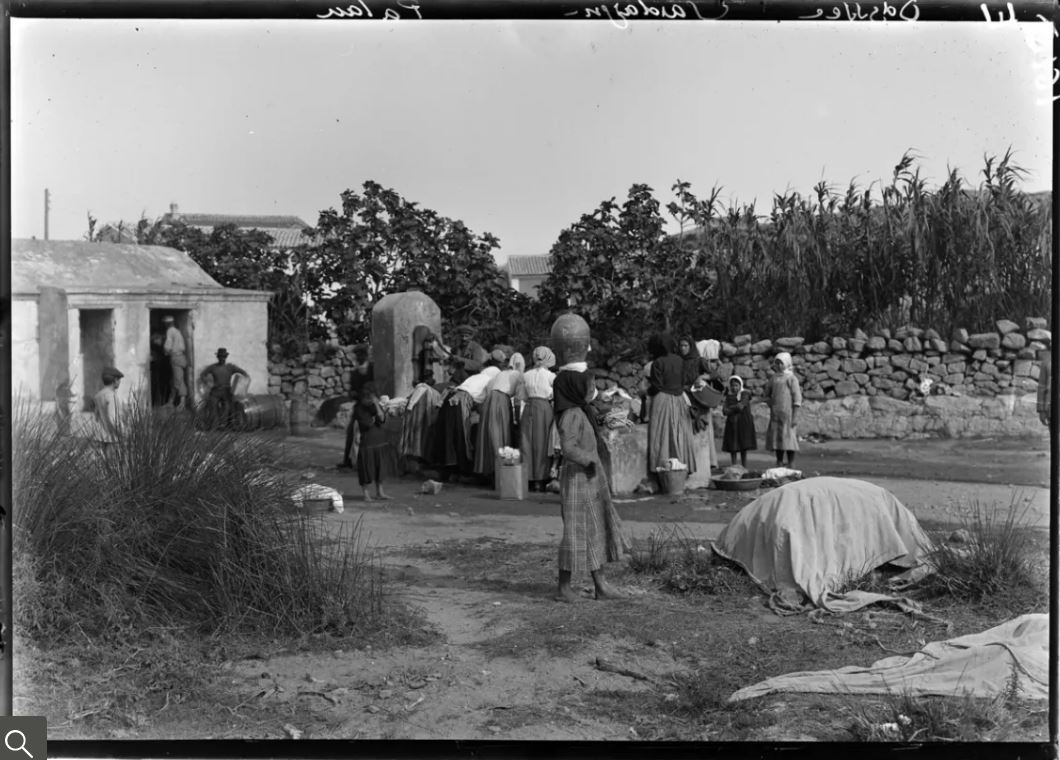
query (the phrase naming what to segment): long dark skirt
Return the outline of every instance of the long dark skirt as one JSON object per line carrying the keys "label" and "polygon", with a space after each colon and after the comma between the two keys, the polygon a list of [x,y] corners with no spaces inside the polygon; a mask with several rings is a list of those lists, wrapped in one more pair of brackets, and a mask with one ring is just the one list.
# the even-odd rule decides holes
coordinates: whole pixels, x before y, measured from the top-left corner
{"label": "long dark skirt", "polygon": [[528,479],[532,481],[544,481],[550,479],[550,471],[553,452],[550,434],[554,417],[553,407],[550,401],[540,398],[530,398],[520,421],[521,437],[520,446],[524,463],[528,470]]}
{"label": "long dark skirt", "polygon": [[499,448],[511,445],[511,398],[502,391],[495,390],[488,393],[480,409],[480,419],[477,434],[475,450],[475,473],[486,476],[492,475],[495,469],[495,459]]}
{"label": "long dark skirt", "polygon": [[648,467],[650,473],[654,473],[657,467],[665,465],[669,459],[676,458],[688,466],[688,474],[695,473],[695,455],[693,441],[692,423],[689,408],[682,397],[660,392],[653,397],[648,432]]}
{"label": "long dark skirt", "polygon": [[373,483],[378,484],[395,477],[397,470],[396,452],[390,441],[369,446],[362,445],[358,450],[356,463],[357,467],[359,484],[363,486]]}
{"label": "long dark skirt", "polygon": [[473,455],[474,449],[471,434],[471,414],[473,406],[473,400],[467,392],[458,391],[443,400],[436,423],[435,432],[436,447],[435,464],[444,467],[457,467],[462,473],[471,474],[474,463]]}

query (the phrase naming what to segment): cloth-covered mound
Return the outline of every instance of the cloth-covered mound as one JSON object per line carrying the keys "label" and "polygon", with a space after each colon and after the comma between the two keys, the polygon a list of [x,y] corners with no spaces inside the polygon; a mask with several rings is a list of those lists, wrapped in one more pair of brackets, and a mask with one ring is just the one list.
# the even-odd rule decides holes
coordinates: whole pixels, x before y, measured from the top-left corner
{"label": "cloth-covered mound", "polygon": [[1018,684],[1017,692],[1023,699],[1048,699],[1049,651],[1049,617],[1045,614],[1027,614],[983,632],[929,644],[910,657],[902,655],[885,658],[868,667],[849,666],[834,670],[796,672],[772,678],[738,690],[728,700],[734,702],[778,692],[864,694],[898,694],[916,696],[952,696],[995,697],[1007,688],[1014,673]]}
{"label": "cloth-covered mound", "polygon": [[815,606],[836,612],[848,611],[888,598],[877,594],[835,595],[835,589],[887,563],[908,569],[920,567],[932,544],[913,515],[894,495],[879,486],[860,480],[830,477],[816,477],[783,485],[748,504],[732,519],[712,546],[716,553],[741,565],[754,580],[791,608],[799,608],[802,595]]}

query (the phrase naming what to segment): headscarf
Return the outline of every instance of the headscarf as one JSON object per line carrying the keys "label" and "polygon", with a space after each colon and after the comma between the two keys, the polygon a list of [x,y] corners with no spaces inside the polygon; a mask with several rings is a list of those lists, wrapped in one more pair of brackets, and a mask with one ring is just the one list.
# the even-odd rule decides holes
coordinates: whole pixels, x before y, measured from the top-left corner
{"label": "headscarf", "polygon": [[498,348],[493,350],[490,355],[490,359],[495,362],[496,362],[498,366],[502,365],[506,360],[506,356],[503,350]]}
{"label": "headscarf", "polygon": [[547,346],[539,346],[532,351],[532,359],[535,365],[547,368],[555,367],[556,358],[553,352]]}
{"label": "headscarf", "polygon": [[736,393],[737,397],[744,391],[745,387],[742,378],[736,374],[732,374],[726,382],[726,387],[728,390],[728,386],[733,380],[738,381],[739,387]]}
{"label": "headscarf", "polygon": [[773,358],[776,360],[780,360],[783,365],[782,375],[787,376],[793,374],[793,364],[791,355],[787,352],[780,352]]}
{"label": "headscarf", "polygon": [[[681,336],[678,342],[678,350],[677,352],[683,360],[687,361],[691,359],[697,359],[701,356],[696,343],[690,336]],[[688,355],[680,354],[680,342],[686,342],[689,346],[689,351]]]}
{"label": "headscarf", "polygon": [[508,362],[509,368],[517,371],[521,373],[525,371],[525,360],[521,353],[516,352],[512,354]]}
{"label": "headscarf", "polygon": [[[554,410],[557,415],[566,410],[574,407],[585,408],[588,404],[591,391],[595,391],[595,380],[593,374],[586,372],[561,371],[557,375],[553,385]],[[593,415],[589,414],[590,421],[594,420]]]}
{"label": "headscarf", "polygon": [[671,333],[656,333],[649,338],[648,345],[648,350],[653,360],[669,354],[677,354],[677,345]]}
{"label": "headscarf", "polygon": [[704,339],[696,343],[696,347],[699,354],[702,358],[709,360],[716,360],[720,358],[720,345],[719,341],[710,339]]}

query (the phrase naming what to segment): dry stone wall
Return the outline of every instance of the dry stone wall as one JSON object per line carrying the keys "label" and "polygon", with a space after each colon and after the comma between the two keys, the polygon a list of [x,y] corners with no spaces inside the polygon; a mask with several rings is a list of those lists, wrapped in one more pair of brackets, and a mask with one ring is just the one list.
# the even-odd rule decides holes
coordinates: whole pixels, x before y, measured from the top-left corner
{"label": "dry stone wall", "polygon": [[[1035,411],[1038,374],[1037,352],[1052,345],[1046,319],[1029,317],[1023,325],[1000,319],[994,331],[972,334],[960,328],[945,340],[934,330],[907,326],[894,331],[882,330],[869,334],[862,331],[808,344],[802,337],[759,339],[745,334],[720,343],[720,375],[738,374],[759,401],[753,408],[759,432],[764,431],[769,412],[760,400],[769,377],[771,358],[781,351],[789,351],[805,397],[799,425],[801,435],[816,433],[835,438],[1007,435],[1044,435]],[[353,362],[353,347],[328,347],[313,343],[308,353],[294,359],[270,362],[269,392],[289,398],[307,398],[313,413],[325,399],[348,394]],[[611,381],[634,393],[642,377],[643,362],[613,358],[595,370],[601,389]],[[922,380],[932,380],[929,394],[922,394]]]}

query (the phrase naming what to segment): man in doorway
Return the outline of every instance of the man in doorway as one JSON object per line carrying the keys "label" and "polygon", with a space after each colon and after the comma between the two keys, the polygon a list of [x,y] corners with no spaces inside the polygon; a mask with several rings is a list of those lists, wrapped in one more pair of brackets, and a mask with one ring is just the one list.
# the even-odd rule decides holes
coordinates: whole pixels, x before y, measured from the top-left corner
{"label": "man in doorway", "polygon": [[[350,379],[350,391],[349,395],[355,406],[360,400],[363,387],[370,382],[374,382],[374,366],[369,360],[368,348],[364,346],[357,346],[354,350],[354,358],[355,362]],[[353,469],[356,456],[356,445],[357,427],[352,409],[347,427],[343,459],[339,465],[340,469]]]}
{"label": "man in doorway", "polygon": [[165,327],[165,338],[163,346],[165,354],[169,359],[172,376],[172,392],[175,399],[174,406],[179,409],[184,405],[184,401],[187,395],[187,386],[185,378],[186,369],[188,365],[186,355],[186,344],[182,333],[175,325],[174,317],[166,315],[162,320]]}
{"label": "man in doorway", "polygon": [[96,425],[95,438],[104,452],[108,452],[118,440],[119,432],[119,413],[117,391],[124,373],[112,367],[105,367],[102,372],[103,388],[94,395],[94,414]]}
{"label": "man in doorway", "polygon": [[223,346],[216,351],[217,362],[205,368],[200,375],[200,381],[209,388],[206,403],[206,421],[208,429],[223,428],[229,427],[231,422],[234,399],[232,383],[233,376],[237,374],[243,375],[249,381],[249,374],[237,365],[227,362],[228,352]]}

